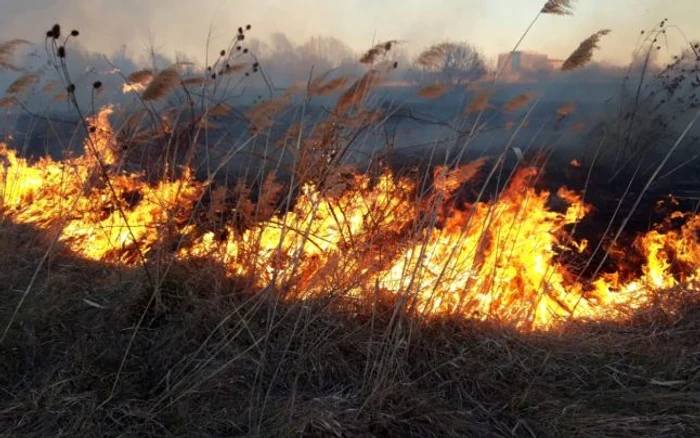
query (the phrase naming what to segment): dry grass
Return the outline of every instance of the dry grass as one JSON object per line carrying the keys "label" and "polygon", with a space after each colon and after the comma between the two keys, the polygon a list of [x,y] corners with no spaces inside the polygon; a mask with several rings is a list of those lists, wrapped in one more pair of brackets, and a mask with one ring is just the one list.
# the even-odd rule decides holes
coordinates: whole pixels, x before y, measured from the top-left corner
{"label": "dry grass", "polygon": [[449,90],[449,86],[446,84],[433,84],[422,88],[418,93],[419,96],[428,99],[437,99],[443,95]]}
{"label": "dry grass", "polygon": [[21,39],[13,39],[0,44],[0,69],[3,69],[13,71],[21,71],[21,68],[15,65],[12,61],[12,57],[18,48],[24,45],[29,45],[31,42]]}
{"label": "dry grass", "polygon": [[508,101],[504,105],[504,110],[510,112],[516,111],[523,108],[530,100],[536,96],[536,94],[530,92],[528,93],[519,94]]}
{"label": "dry grass", "polygon": [[565,60],[561,68],[562,71],[568,71],[577,69],[586,66],[592,59],[594,50],[599,48],[598,44],[601,38],[611,32],[608,28],[595,33],[580,43],[579,47]]}
{"label": "dry grass", "polygon": [[[675,319],[653,306],[628,325],[572,325],[560,333],[523,335],[505,328],[446,319],[423,324],[393,315],[392,302],[358,303],[358,308],[339,308],[331,299],[289,305],[280,303],[273,293],[248,293],[210,265],[178,266],[164,283],[159,305],[148,311],[146,321],[133,346],[113,398],[106,400],[134,325],[150,295],[140,273],[53,256],[0,351],[0,436],[163,437],[263,436],[416,437],[480,436],[489,437],[620,437],[695,436],[700,433],[700,312],[678,294],[675,299],[684,312]],[[5,227],[2,231],[2,295],[0,318],[6,321],[27,281],[44,246],[31,230]]]}
{"label": "dry grass", "polygon": [[545,14],[562,15],[573,15],[573,0],[548,0],[541,10],[541,13]]}
{"label": "dry grass", "polygon": [[173,91],[180,83],[180,78],[179,73],[176,67],[170,67],[156,74],[143,92],[142,97],[144,101],[156,101],[165,97]]}
{"label": "dry grass", "polygon": [[6,91],[7,94],[19,94],[24,92],[31,86],[39,81],[41,75],[37,72],[27,72],[23,74],[9,85]]}

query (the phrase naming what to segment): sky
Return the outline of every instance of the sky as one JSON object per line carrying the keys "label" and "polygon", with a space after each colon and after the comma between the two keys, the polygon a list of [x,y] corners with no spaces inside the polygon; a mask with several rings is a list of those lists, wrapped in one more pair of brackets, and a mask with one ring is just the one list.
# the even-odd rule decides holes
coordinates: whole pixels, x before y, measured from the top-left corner
{"label": "sky", "polygon": [[[499,53],[510,51],[546,0],[0,0],[0,41],[12,38],[40,39],[54,22],[80,30],[82,44],[91,50],[108,54],[126,45],[131,52],[144,51],[152,41],[158,50],[172,56],[177,50],[203,62],[208,35],[211,31],[211,53],[223,47],[240,25],[252,24],[252,36],[263,39],[273,32],[283,32],[293,41],[299,43],[314,35],[337,36],[359,52],[369,48],[373,42],[391,39],[404,40],[409,51],[414,52],[442,40],[470,41],[492,59]],[[541,16],[520,48],[545,53],[554,58],[565,58],[585,38],[600,29],[610,28],[613,32],[603,40],[595,58],[600,61],[621,64],[629,63],[642,29],[649,29],[665,18],[685,32],[690,39],[700,39],[700,8],[694,6],[698,0],[577,0],[573,16]],[[685,41],[679,32],[670,29],[668,43],[673,52]]]}

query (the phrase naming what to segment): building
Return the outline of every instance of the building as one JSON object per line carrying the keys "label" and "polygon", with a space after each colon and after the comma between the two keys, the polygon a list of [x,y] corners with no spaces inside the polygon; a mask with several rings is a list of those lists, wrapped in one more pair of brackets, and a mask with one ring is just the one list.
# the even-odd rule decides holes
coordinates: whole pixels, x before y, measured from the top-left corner
{"label": "building", "polygon": [[512,53],[503,53],[498,56],[498,71],[502,72],[502,76],[507,79],[517,80],[521,80],[533,75],[560,69],[563,62],[562,60],[550,59],[547,55],[534,52],[524,51],[516,51]]}

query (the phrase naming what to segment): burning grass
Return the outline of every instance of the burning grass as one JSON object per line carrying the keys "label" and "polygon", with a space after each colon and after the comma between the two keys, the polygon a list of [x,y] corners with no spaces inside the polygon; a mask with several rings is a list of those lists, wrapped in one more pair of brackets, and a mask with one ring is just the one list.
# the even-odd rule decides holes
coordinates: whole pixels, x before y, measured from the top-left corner
{"label": "burning grass", "polygon": [[[622,234],[631,212],[611,242],[608,229],[597,243],[578,230],[595,212],[586,187],[544,186],[551,150],[527,154],[509,145],[499,153],[468,162],[460,156],[432,162],[427,172],[400,173],[377,158],[363,172],[345,160],[358,132],[381,127],[385,109],[372,107],[373,92],[398,65],[384,57],[396,41],[375,45],[361,59],[368,69],[356,78],[309,77],[306,93],[298,86],[242,109],[215,97],[238,75],[242,83],[255,72],[268,84],[257,58],[243,47],[245,27],[206,72],[182,79],[179,62],[162,71],[141,70],[124,77],[123,92],[134,93],[141,106],[114,128],[115,106],[107,105],[84,118],[66,64],[71,52],[56,43],[61,28],[55,27],[46,35],[53,41],[54,61],[85,134],[81,149],[60,158],[28,159],[10,143],[0,145],[0,275],[2,285],[0,357],[0,428],[10,436],[124,436],[671,436],[700,434],[697,393],[700,256],[700,214],[675,207],[648,231]],[[219,174],[249,141],[278,145],[293,163],[245,169],[253,179]],[[272,130],[294,99],[339,94],[323,120],[310,123],[304,114],[276,142]],[[217,126],[208,119],[235,113],[246,120],[246,137],[217,160],[211,160],[207,132]],[[523,93],[501,107],[491,103],[492,91],[484,90],[465,107],[465,116],[481,119],[487,108],[517,114],[533,97]],[[425,66],[444,55],[445,45],[434,45],[420,56]],[[571,2],[547,2],[541,13],[571,13]],[[418,92],[426,99],[439,97],[448,90],[438,85]],[[38,77],[19,78],[13,95],[42,80]],[[576,109],[571,103],[551,115],[560,122]],[[590,61],[595,45],[587,50],[573,69]],[[207,157],[206,174],[195,162],[202,153]],[[503,163],[513,149],[518,163],[509,167]]]}

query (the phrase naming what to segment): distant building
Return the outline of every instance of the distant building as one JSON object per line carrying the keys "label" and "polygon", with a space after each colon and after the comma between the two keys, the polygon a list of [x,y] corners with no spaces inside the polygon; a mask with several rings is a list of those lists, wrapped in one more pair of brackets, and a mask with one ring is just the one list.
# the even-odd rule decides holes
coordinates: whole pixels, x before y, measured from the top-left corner
{"label": "distant building", "polygon": [[526,51],[516,51],[512,53],[503,53],[498,56],[498,71],[502,71],[503,78],[509,78],[513,80],[520,80],[531,75],[560,69],[563,62],[563,60],[551,59],[545,54]]}

